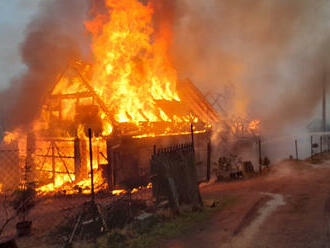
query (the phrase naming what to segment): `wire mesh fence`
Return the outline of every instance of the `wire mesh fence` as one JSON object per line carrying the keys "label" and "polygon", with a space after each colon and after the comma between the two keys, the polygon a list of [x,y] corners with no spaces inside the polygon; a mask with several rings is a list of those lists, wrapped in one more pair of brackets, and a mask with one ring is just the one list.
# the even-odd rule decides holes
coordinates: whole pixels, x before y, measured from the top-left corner
{"label": "wire mesh fence", "polygon": [[[123,149],[104,140],[92,139],[92,150],[89,149],[88,140],[69,139],[65,140],[36,140],[28,141],[22,145],[16,144],[0,146],[0,241],[22,234],[30,234],[26,237],[17,239],[18,247],[40,247],[40,244],[47,244],[47,247],[63,247],[69,243],[79,240],[94,238],[113,228],[121,227],[135,218],[138,211],[149,209],[153,206],[154,202],[152,190],[150,186],[150,160],[155,148],[150,142],[137,141],[131,144],[125,144]],[[196,169],[199,181],[205,181],[207,177],[208,151],[208,144],[202,141],[196,144]],[[35,195],[29,192],[30,187],[34,189]],[[95,195],[92,194],[92,184],[95,188]],[[108,166],[109,160],[110,155],[112,166]],[[93,171],[93,184],[90,178]]]}
{"label": "wire mesh fence", "polygon": [[[26,247],[40,247],[41,244],[57,247],[65,247],[65,244],[77,241],[88,241],[103,234],[107,229],[114,228],[120,228],[131,221],[135,217],[137,211],[145,209],[152,205],[152,192],[150,188],[142,187],[130,192],[129,191],[113,194],[109,192],[97,192],[93,202],[91,195],[87,194],[37,196],[33,201],[34,207],[28,212],[24,220],[20,217],[13,205],[15,198],[13,191],[9,191],[3,192],[0,196],[0,224],[1,240],[19,235],[17,228],[17,223],[28,222],[32,222],[32,227],[31,232],[28,237],[21,239],[17,239],[17,244]],[[96,212],[93,212],[93,207],[89,204],[95,203]]]}
{"label": "wire mesh fence", "polygon": [[[77,163],[74,150],[74,141],[36,141],[33,149],[28,149],[24,146],[19,149],[17,145],[0,147],[0,245],[2,240],[19,235],[19,232],[30,232],[29,238],[18,239],[17,243],[23,242],[25,247],[38,247],[42,243],[57,245],[63,245],[71,239],[92,237],[105,231],[105,226],[120,225],[134,216],[130,212],[151,204],[152,194],[150,187],[138,186],[134,188],[127,188],[119,186],[115,188],[106,187],[107,183],[103,173],[104,158],[97,158],[102,151],[98,141],[93,144],[93,168],[96,192],[93,199],[91,189],[91,169],[86,168],[87,173],[83,179],[76,180],[77,171],[75,167]],[[74,235],[72,233],[78,217],[84,212],[93,211],[85,206],[93,200],[97,210],[96,216],[89,216],[85,213],[80,221],[78,229]],[[102,222],[96,234],[89,234],[88,228],[95,229],[92,224],[88,226],[90,222],[95,223],[94,218]],[[28,190],[32,185],[36,195],[29,195]],[[27,225],[19,231],[17,223],[23,223]],[[90,164],[86,155],[85,162],[86,167]],[[104,223],[110,218],[112,223]],[[110,216],[103,217],[103,212]],[[137,174],[144,174],[140,170]],[[86,230],[82,231],[82,225]]]}

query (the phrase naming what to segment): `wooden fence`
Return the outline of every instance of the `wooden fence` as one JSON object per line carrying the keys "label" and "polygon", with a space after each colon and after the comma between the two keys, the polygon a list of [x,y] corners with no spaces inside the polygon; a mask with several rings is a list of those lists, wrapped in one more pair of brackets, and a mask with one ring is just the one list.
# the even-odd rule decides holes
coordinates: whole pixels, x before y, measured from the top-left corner
{"label": "wooden fence", "polygon": [[192,143],[163,148],[165,149],[154,149],[154,153],[151,160],[151,169],[153,189],[153,193],[158,203],[164,200],[168,200],[171,208],[174,212],[178,212],[181,205],[191,205],[195,208],[199,208],[202,206],[202,202],[199,190],[195,164],[195,156],[194,147]]}

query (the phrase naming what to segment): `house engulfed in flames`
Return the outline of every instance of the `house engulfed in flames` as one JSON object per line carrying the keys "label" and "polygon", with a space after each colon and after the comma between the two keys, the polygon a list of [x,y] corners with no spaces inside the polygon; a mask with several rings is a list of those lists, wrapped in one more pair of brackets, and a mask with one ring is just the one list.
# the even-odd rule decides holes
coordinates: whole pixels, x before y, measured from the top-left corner
{"label": "house engulfed in flames", "polygon": [[[82,191],[90,192],[90,167],[88,137],[88,128],[93,129],[93,165],[96,187],[100,189],[122,187],[122,183],[141,177],[149,178],[149,162],[155,146],[162,147],[191,142],[191,124],[193,124],[195,140],[197,160],[205,165],[207,161],[207,144],[210,138],[212,123],[218,122],[218,115],[204,98],[201,92],[188,80],[177,83],[177,99],[168,99],[153,100],[156,111],[150,114],[142,109],[137,108],[125,113],[124,120],[117,119],[115,114],[116,110],[111,108],[91,85],[91,74],[92,66],[79,61],[73,61],[65,72],[61,76],[42,106],[41,116],[34,124],[33,132],[24,136],[21,132],[8,134],[4,139],[8,143],[18,139],[19,152],[29,160],[18,167],[24,168],[26,163],[30,163],[34,177],[40,186],[38,191],[43,192],[65,191],[71,193]],[[135,120],[136,116],[141,119]]]}
{"label": "house engulfed in flames", "polygon": [[206,163],[206,149],[212,125],[218,121],[217,114],[198,89],[188,80],[179,81],[176,72],[168,56],[171,33],[166,23],[160,24],[159,30],[154,30],[152,24],[153,6],[136,0],[107,0],[108,16],[96,15],[95,19],[85,23],[86,29],[91,33],[94,62],[90,64],[74,59],[65,71],[60,74],[41,107],[40,116],[33,124],[30,133],[26,135],[18,130],[7,134],[4,141],[17,147],[18,158],[13,168],[29,168],[34,179],[38,184],[38,192],[50,192],[63,191],[70,193],[90,191],[90,161],[87,134],[88,127],[93,130],[93,159],[92,164],[95,175],[96,190],[108,188],[112,190],[129,180],[134,181],[134,177],[149,177],[149,161],[155,146],[160,147],[190,142],[191,138],[191,123],[194,128],[197,162]]}

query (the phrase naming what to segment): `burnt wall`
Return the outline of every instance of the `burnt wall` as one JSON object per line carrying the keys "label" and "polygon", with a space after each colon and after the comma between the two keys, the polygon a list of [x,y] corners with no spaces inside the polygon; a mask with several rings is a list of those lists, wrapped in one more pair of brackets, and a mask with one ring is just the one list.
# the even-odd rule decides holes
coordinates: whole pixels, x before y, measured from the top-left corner
{"label": "burnt wall", "polygon": [[[109,138],[108,142],[108,153],[110,156],[111,169],[116,186],[124,186],[129,183],[135,183],[137,184],[146,182],[150,182],[150,160],[154,151],[155,145],[157,149],[191,142],[191,135],[189,135],[154,137],[135,139],[131,137],[127,137]],[[210,139],[210,132],[200,134],[195,134],[194,136],[196,163],[196,167],[199,181],[202,181],[206,179],[207,156],[207,145]]]}

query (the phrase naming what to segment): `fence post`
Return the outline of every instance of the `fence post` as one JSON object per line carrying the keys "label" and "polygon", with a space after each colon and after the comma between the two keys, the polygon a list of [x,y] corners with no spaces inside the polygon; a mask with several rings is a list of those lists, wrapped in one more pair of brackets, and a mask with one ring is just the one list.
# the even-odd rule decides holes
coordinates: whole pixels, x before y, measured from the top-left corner
{"label": "fence post", "polygon": [[313,159],[313,137],[311,134],[311,145],[310,143],[311,147],[311,159]]}
{"label": "fence post", "polygon": [[295,146],[296,156],[296,160],[299,160],[298,151],[298,142],[299,141],[295,140]]}
{"label": "fence post", "polygon": [[80,140],[77,136],[74,141],[74,164],[75,180],[76,182],[80,180],[81,178],[81,163],[80,146]]}
{"label": "fence post", "polygon": [[55,147],[53,139],[51,142],[51,150],[52,166],[52,176],[53,184],[55,187],[56,179],[56,169],[55,154]]}
{"label": "fence post", "polygon": [[211,175],[211,142],[209,141],[207,145],[207,181],[210,181]]}
{"label": "fence post", "polygon": [[89,139],[89,145],[90,157],[90,161],[91,177],[91,194],[92,202],[94,202],[95,198],[94,187],[94,183],[93,166],[93,160],[92,143],[92,132],[91,128],[88,129]]}

